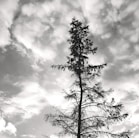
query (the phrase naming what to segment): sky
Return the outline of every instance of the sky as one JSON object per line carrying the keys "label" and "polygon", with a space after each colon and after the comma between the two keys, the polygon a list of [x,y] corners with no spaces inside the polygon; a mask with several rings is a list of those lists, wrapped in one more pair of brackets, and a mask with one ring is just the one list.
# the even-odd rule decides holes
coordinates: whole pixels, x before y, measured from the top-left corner
{"label": "sky", "polygon": [[69,53],[67,40],[69,37],[68,31],[70,26],[69,25],[73,17],[85,22],[89,25],[90,32],[94,45],[98,47],[98,51],[96,55],[92,56],[89,61],[94,64],[108,63],[107,67],[104,69],[101,77],[102,83],[105,88],[112,88],[114,91],[113,96],[117,102],[123,102],[125,109],[129,114],[128,118],[119,126],[123,131],[128,129],[133,132],[132,137],[139,138],[139,57],[139,0],[0,0],[0,114],[0,138],[42,138],[46,135],[52,138],[58,138],[56,132],[58,132],[58,128],[53,127],[44,121],[44,114],[52,112],[52,106],[56,106],[60,108],[66,108],[65,100],[63,98],[62,90],[70,87],[72,81],[69,72],[62,72],[52,69],[50,65],[65,63],[67,54]]}

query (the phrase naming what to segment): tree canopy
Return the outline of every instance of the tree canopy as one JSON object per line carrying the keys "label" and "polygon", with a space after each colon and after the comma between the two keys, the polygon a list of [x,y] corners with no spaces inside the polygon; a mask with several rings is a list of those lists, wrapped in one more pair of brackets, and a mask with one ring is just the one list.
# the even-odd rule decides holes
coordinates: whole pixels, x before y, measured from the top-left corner
{"label": "tree canopy", "polygon": [[67,57],[67,62],[63,65],[53,65],[52,67],[63,71],[67,69],[71,72],[75,79],[73,86],[67,93],[66,91],[65,99],[70,100],[73,105],[71,110],[70,108],[68,112],[57,110],[56,114],[46,114],[46,120],[49,120],[54,126],[58,126],[62,128],[61,134],[68,134],[73,135],[78,138],[98,138],[104,135],[117,138],[129,138],[129,131],[121,132],[118,133],[112,132],[112,126],[117,122],[121,121],[129,115],[122,112],[123,106],[121,103],[116,103],[113,97],[110,102],[106,101],[106,98],[112,90],[104,90],[100,82],[96,81],[97,77],[100,77],[101,71],[106,65],[105,63],[100,65],[93,65],[89,63],[89,59],[91,54],[96,54],[97,50],[97,47],[94,47],[93,42],[91,39],[89,31],[89,26],[85,25],[80,21],[74,18],[73,18],[71,23],[69,32],[70,36],[68,40],[70,53]]}

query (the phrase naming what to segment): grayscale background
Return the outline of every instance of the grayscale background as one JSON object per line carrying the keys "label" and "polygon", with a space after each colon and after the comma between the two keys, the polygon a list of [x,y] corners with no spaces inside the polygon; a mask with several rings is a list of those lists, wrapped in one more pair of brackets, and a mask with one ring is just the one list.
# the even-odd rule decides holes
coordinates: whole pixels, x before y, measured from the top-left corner
{"label": "grayscale background", "polygon": [[52,106],[56,106],[60,108],[68,108],[68,103],[63,99],[62,89],[67,89],[71,85],[72,79],[69,72],[63,72],[51,69],[51,64],[61,64],[65,62],[69,46],[67,42],[68,36],[69,24],[73,17],[85,22],[89,25],[90,32],[94,42],[94,46],[98,46],[98,52],[89,60],[93,64],[107,63],[108,65],[103,71],[101,79],[104,87],[114,89],[113,97],[119,102],[123,103],[125,107],[125,111],[129,112],[129,116],[124,123],[120,123],[117,127],[123,130],[130,129],[133,133],[132,138],[139,138],[139,0],[0,0],[0,114],[0,138],[44,138],[46,134],[52,138],[58,138],[56,133],[60,129],[54,128],[44,120],[44,115],[47,113],[53,112]]}

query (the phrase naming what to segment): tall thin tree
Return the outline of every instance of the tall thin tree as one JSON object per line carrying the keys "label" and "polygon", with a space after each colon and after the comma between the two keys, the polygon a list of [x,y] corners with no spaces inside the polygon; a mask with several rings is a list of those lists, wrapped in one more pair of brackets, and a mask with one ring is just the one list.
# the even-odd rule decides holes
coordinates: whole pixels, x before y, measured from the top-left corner
{"label": "tall thin tree", "polygon": [[105,135],[117,138],[129,138],[129,131],[124,132],[114,133],[111,130],[110,125],[114,124],[114,123],[122,120],[129,115],[126,113],[122,113],[122,104],[117,104],[113,97],[111,101],[107,102],[106,99],[107,95],[111,92],[108,90],[104,90],[99,82],[95,81],[97,77],[99,77],[101,73],[101,69],[102,69],[107,65],[105,64],[97,65],[93,65],[89,63],[89,58],[91,54],[96,54],[97,48],[93,46],[93,42],[90,38],[89,31],[89,27],[78,20],[73,18],[69,32],[70,34],[70,38],[68,41],[70,45],[70,54],[67,58],[67,61],[65,65],[53,65],[52,67],[63,71],[67,69],[71,72],[75,79],[74,83],[74,87],[71,88],[69,92],[66,92],[65,98],[72,101],[71,102],[73,105],[71,109],[67,112],[59,110],[56,114],[46,114],[46,120],[49,120],[54,126],[58,126],[62,128],[62,134],[69,134],[73,135],[78,138],[97,138],[100,136]]}

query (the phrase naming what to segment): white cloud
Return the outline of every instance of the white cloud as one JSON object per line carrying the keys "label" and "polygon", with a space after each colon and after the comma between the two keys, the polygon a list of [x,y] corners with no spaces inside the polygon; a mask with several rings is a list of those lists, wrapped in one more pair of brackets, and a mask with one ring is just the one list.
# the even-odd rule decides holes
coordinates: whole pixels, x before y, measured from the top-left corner
{"label": "white cloud", "polygon": [[83,13],[85,17],[86,18],[87,18],[90,30],[91,32],[92,30],[93,34],[102,34],[104,30],[103,29],[103,24],[101,23],[101,19],[100,21],[98,14],[99,16],[100,11],[104,6],[103,2],[100,0],[86,0],[88,1],[84,0],[80,0],[81,8],[82,6]]}
{"label": "white cloud", "polygon": [[[23,6],[22,11],[23,16],[18,19],[14,32],[19,42],[23,43],[25,47],[24,48],[31,51],[37,60],[47,60],[51,61],[56,58],[56,50],[55,46],[65,41],[67,30],[67,26],[73,16],[81,18],[79,12],[68,7],[69,6],[62,3],[61,4],[61,0],[54,0],[53,2],[33,3],[27,4]],[[25,119],[31,118],[34,115],[38,115],[44,107],[48,104],[61,107],[68,107],[63,97],[63,94],[60,93],[61,89],[65,88],[65,89],[69,86],[70,78],[65,74],[56,79],[56,83],[59,87],[59,89],[50,92],[46,91],[36,82],[24,82],[16,84],[23,89],[15,96],[3,102],[8,105],[4,105],[5,113],[12,115],[21,115]],[[103,2],[100,0],[80,0],[80,3],[83,9],[83,12],[89,23],[91,31],[96,35],[97,34],[99,35],[104,33],[105,27],[102,23],[100,17],[100,10],[104,8]],[[7,29],[12,23],[13,14],[16,9],[18,5],[18,0],[0,0],[0,27],[0,45],[4,46],[10,42],[9,33]],[[111,86],[118,91],[113,95],[119,102],[127,96],[126,91],[135,91],[137,92],[139,88],[137,80],[129,79],[126,76],[126,79],[123,79],[118,82],[116,81],[112,82],[108,82],[107,86]],[[117,36],[115,39],[110,30],[107,34],[103,34],[102,38],[106,38],[114,39],[113,43],[109,50],[118,60],[125,59],[129,58],[128,48],[131,46],[123,39],[117,41]],[[138,121],[138,114],[135,114],[136,110],[139,106],[137,101],[132,102],[127,101],[127,107],[132,116],[131,116],[130,120],[135,126]],[[0,119],[0,130],[13,133],[14,134],[16,133],[16,129],[13,124],[9,122],[5,127],[6,123],[4,119]],[[128,30],[125,25],[125,31],[123,35],[130,38],[128,39],[134,43],[138,41],[138,29],[136,32]],[[134,12],[135,17],[138,18],[138,2],[133,2],[125,9],[127,13],[124,17],[130,12]],[[105,62],[105,57],[98,54],[90,58],[90,63],[95,64],[101,64]],[[129,65],[125,69],[129,68],[135,71],[139,69],[137,65],[138,65],[139,61],[135,60]],[[120,7],[124,0],[112,0],[112,4],[116,7]],[[41,71],[41,68],[35,63],[31,66],[36,71]],[[114,16],[114,20],[117,21],[117,14],[112,12],[111,16]],[[51,135],[51,138],[59,138],[55,135]],[[133,27],[138,27],[138,20],[136,20],[136,26]],[[29,135],[28,137],[33,137],[35,136]],[[28,135],[23,135],[24,138]],[[107,20],[111,22],[111,19]]]}
{"label": "white cloud", "polygon": [[96,65],[100,65],[105,63],[105,57],[101,54],[97,54],[95,55],[90,55],[89,58],[89,64]]}
{"label": "white cloud", "polygon": [[132,24],[134,25],[132,26],[136,28],[135,29],[131,31],[130,37],[130,41],[134,43],[138,43],[137,42],[139,39],[139,27],[137,23],[139,20],[139,19],[137,20],[135,20]]}
{"label": "white cloud", "polygon": [[[51,135],[50,138],[61,138],[56,135]],[[63,138],[73,138],[70,136],[63,136]]]}
{"label": "white cloud", "polygon": [[[42,3],[33,3],[27,4],[22,7],[22,13],[28,16],[36,16],[40,18],[43,18],[45,16],[49,16],[52,12],[57,11],[59,10],[61,6],[60,3],[62,1],[58,0],[56,0],[51,2],[47,1]],[[55,6],[56,5],[58,6]]]}
{"label": "white cloud", "polygon": [[110,0],[113,6],[116,6],[114,7],[118,8],[123,4],[124,0],[115,0],[117,1],[113,0]]}
{"label": "white cloud", "polygon": [[136,135],[135,138],[138,138],[139,136],[139,135]]}
{"label": "white cloud", "polygon": [[107,39],[111,37],[111,33],[107,33],[101,36],[102,39]]}
{"label": "white cloud", "polygon": [[[129,120],[131,124],[138,125],[139,123],[139,114],[136,114],[134,113]],[[133,105],[132,104],[132,106],[133,106]],[[139,108],[139,105],[138,106]]]}
{"label": "white cloud", "polygon": [[138,67],[139,63],[139,59],[134,60],[129,66],[128,64],[128,68],[133,69],[135,71],[139,70],[139,65]]}
{"label": "white cloud", "polygon": [[4,120],[1,116],[0,118],[0,133],[4,133],[3,132],[11,134],[16,135],[16,131],[17,131],[16,127],[10,122],[6,122],[6,120]]}
{"label": "white cloud", "polygon": [[51,135],[50,138],[57,138],[59,137],[55,135]]}
{"label": "white cloud", "polygon": [[[69,5],[63,4],[63,6],[61,0],[54,0],[56,1],[47,2],[49,1],[41,2],[34,2],[27,4],[23,5],[22,9],[21,10],[23,15],[27,15],[25,16],[21,16],[16,23],[14,30],[14,34],[19,42],[23,44],[25,49],[32,51],[33,55],[34,55],[35,59],[43,61],[49,60],[50,61],[54,60],[56,57],[56,50],[58,45],[67,40],[67,36],[68,32],[67,28],[68,24],[74,16],[81,17],[80,13],[78,11],[69,9]],[[19,50],[22,52],[22,49]],[[58,16],[58,20],[56,19]],[[61,11],[62,8],[62,13]],[[18,45],[17,48],[18,50]]]}
{"label": "white cloud", "polygon": [[34,135],[29,134],[25,134],[20,137],[23,137],[32,138],[36,138],[36,136]]}
{"label": "white cloud", "polygon": [[17,128],[16,130],[16,128],[12,123],[8,123],[5,130],[6,131],[15,135],[16,135]]}
{"label": "white cloud", "polygon": [[41,17],[44,16],[44,11],[39,9],[42,9],[42,5],[30,3],[31,4],[27,4],[22,7],[22,12],[24,15],[31,16],[35,14]]}
{"label": "white cloud", "polygon": [[[19,86],[22,88],[21,92],[14,97],[6,101],[3,101],[4,103],[3,109],[5,113],[6,114],[12,116],[20,115],[23,119],[26,119],[30,118],[35,115],[38,115],[44,107],[49,106],[47,105],[55,106],[66,109],[69,105],[69,101],[68,103],[64,98],[64,93],[61,93],[62,90],[60,89],[56,89],[52,91],[48,91],[43,88],[36,82],[24,82],[20,83],[15,84]],[[64,84],[67,85],[69,84]]]}
{"label": "white cloud", "polygon": [[49,29],[49,26],[45,26],[40,22],[41,21],[36,19],[34,20],[29,21],[24,24],[18,24],[15,29],[14,33],[18,40],[20,42],[24,44],[25,48],[27,48],[27,49],[32,51],[35,58],[37,59],[48,60],[52,60],[56,57],[56,53],[55,52],[51,46],[47,46],[47,43],[45,46],[41,43],[39,39],[41,39],[42,36],[43,38],[43,33]]}
{"label": "white cloud", "polygon": [[135,43],[138,42],[139,34],[135,32],[130,38],[130,41]]}
{"label": "white cloud", "polygon": [[137,91],[139,88],[136,81],[134,80],[129,80],[131,79],[127,80],[126,79],[124,80],[125,79],[121,80],[117,86],[118,89],[122,89],[126,91]]}
{"label": "white cloud", "polygon": [[4,119],[2,118],[0,118],[0,131],[3,131],[5,128],[6,123]]}
{"label": "white cloud", "polygon": [[[116,90],[120,91],[118,90],[123,91],[132,91],[130,92],[134,91],[137,92],[139,88],[138,83],[138,78],[133,76],[132,77],[128,77],[128,80],[127,77],[122,77],[122,78],[118,80],[112,81],[103,80],[103,83],[104,87],[107,86],[107,88],[114,88],[112,89]],[[118,95],[119,98],[122,97],[122,93],[119,94],[121,95]]]}
{"label": "white cloud", "polygon": [[[43,61],[48,60],[52,60],[56,57],[56,53],[53,47],[53,45],[56,46],[59,42],[63,41],[63,35],[58,33],[62,32],[63,34],[64,29],[60,27],[60,29],[59,31],[56,27],[54,33],[53,31],[53,20],[47,18],[46,16],[51,14],[54,11],[58,10],[59,1],[54,1],[52,2],[36,3],[32,3],[24,5],[22,8],[22,13],[30,17],[26,17],[20,18],[15,27],[14,33],[18,41],[24,44],[25,48],[31,50],[35,58],[35,59],[39,60],[39,59]],[[56,4],[57,6],[55,7],[54,5]]]}
{"label": "white cloud", "polygon": [[[130,78],[125,77],[125,78],[122,79],[117,81],[111,82],[106,82],[108,83],[103,85],[105,86],[106,85],[109,87],[114,89],[114,92],[112,93],[108,96],[108,100],[111,100],[109,99],[114,98],[116,102],[119,102],[123,104],[124,108],[124,112],[127,112],[129,115],[127,119],[126,119],[124,123],[126,124],[121,124],[127,127],[125,128],[128,128],[128,126],[132,125],[132,128],[136,126],[138,126],[139,121],[138,116],[139,118],[139,113],[137,111],[139,108],[139,99],[138,101],[139,96],[138,89],[139,91],[138,83],[138,79],[134,77]],[[135,131],[134,129],[133,132]]]}
{"label": "white cloud", "polygon": [[126,10],[128,13],[133,12],[134,12],[138,9],[139,5],[139,2],[136,0],[134,1],[129,3],[129,4],[126,9]]}
{"label": "white cloud", "polygon": [[67,30],[66,26],[60,25],[62,26],[58,26],[54,28],[53,36],[55,40],[54,42],[55,46],[57,44],[59,44],[66,41],[67,39],[68,33],[67,35],[68,30]]}
{"label": "white cloud", "polygon": [[[82,4],[83,4],[86,11],[87,12],[91,12],[93,14],[99,14],[99,12],[103,7],[104,6],[102,2],[99,0],[93,0],[95,1],[87,0],[89,1],[82,0]],[[93,8],[92,9],[92,7],[93,7]],[[87,16],[87,15],[86,14],[86,16]]]}
{"label": "white cloud", "polygon": [[4,22],[5,20],[5,24],[7,27],[11,25],[12,24],[12,20],[14,15],[14,13],[18,6],[18,1],[20,0],[13,0],[15,1],[11,0],[1,0],[0,3],[0,11],[4,18],[5,18]]}
{"label": "white cloud", "polygon": [[71,87],[71,86],[73,82],[73,78],[71,77],[71,73],[68,71],[64,71],[66,72],[62,72],[56,79],[56,85],[60,87],[59,88],[63,89],[67,89],[67,88]]}
{"label": "white cloud", "polygon": [[1,25],[0,32],[0,47],[5,47],[5,45],[9,44],[10,38],[9,37],[9,33],[7,27],[5,25],[4,20],[2,16],[0,16],[1,17],[0,22],[0,27]]}
{"label": "white cloud", "polygon": [[49,105],[57,107],[63,108],[67,109],[64,107],[67,107],[67,102],[64,98],[64,94],[60,93],[60,89],[59,91],[57,90],[53,91],[50,92],[52,93],[47,94],[47,100],[49,104]]}
{"label": "white cloud", "polygon": [[10,39],[9,35],[10,36],[8,29],[11,25],[12,24],[12,20],[14,15],[14,13],[18,5],[18,1],[20,0],[13,0],[15,1],[11,0],[1,0],[0,3],[0,27],[1,25],[0,32],[0,47],[5,47],[8,43],[9,45]]}
{"label": "white cloud", "polygon": [[9,105],[4,107],[4,110],[6,114],[15,115],[20,115],[25,119],[30,118],[34,115],[36,115],[40,113],[40,112],[47,104],[46,96],[47,96],[45,91],[38,83],[34,82],[24,82],[20,84],[16,84],[22,87],[22,91],[17,95],[14,97],[10,99],[6,103]]}

